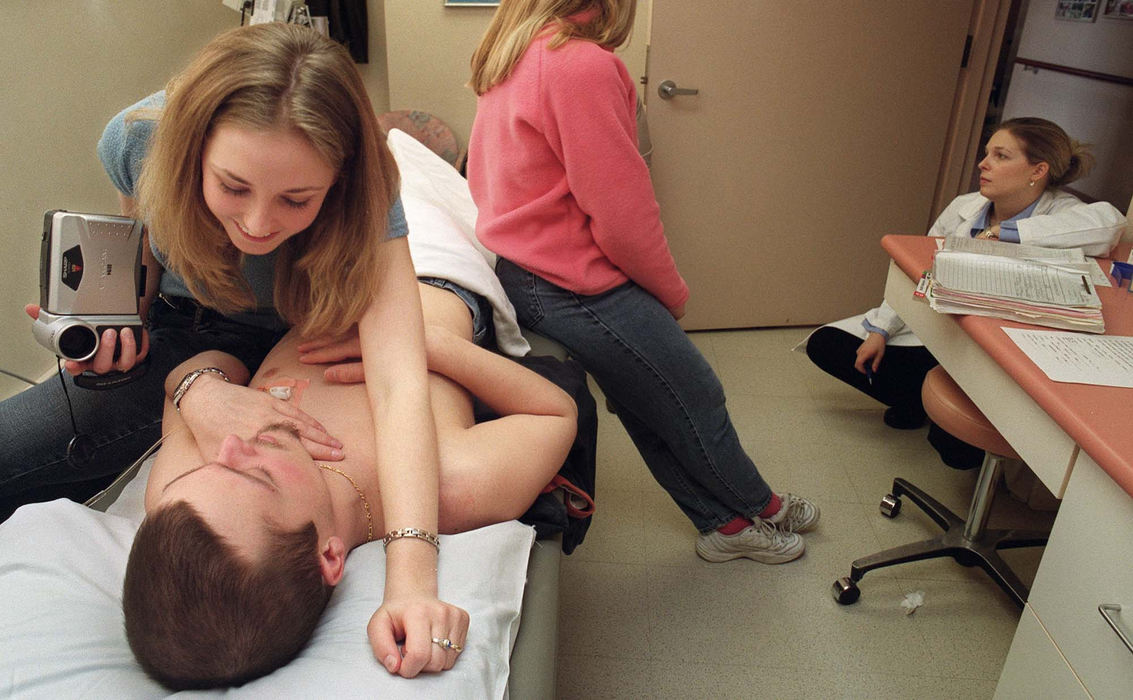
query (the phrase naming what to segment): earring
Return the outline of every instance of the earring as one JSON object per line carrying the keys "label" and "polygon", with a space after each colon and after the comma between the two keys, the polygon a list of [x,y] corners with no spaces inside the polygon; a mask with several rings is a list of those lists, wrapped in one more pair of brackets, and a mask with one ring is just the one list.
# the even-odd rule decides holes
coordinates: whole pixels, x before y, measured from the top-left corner
{"label": "earring", "polygon": [[1029,186],[1032,187],[1034,186],[1035,182],[1036,181],[1032,180],[1030,181],[1029,182]]}

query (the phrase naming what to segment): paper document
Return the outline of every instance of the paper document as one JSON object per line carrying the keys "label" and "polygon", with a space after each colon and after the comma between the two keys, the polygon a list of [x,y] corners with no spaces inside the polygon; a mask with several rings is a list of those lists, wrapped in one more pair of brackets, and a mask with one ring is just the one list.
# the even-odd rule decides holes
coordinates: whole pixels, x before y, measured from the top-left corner
{"label": "paper document", "polygon": [[1112,287],[1113,285],[1109,276],[1106,270],[1102,268],[1100,261],[1094,258],[1092,265],[1089,269],[1090,279],[1096,287]]}
{"label": "paper document", "polygon": [[1133,388],[1133,337],[1086,335],[1053,331],[1039,331],[1004,327],[1005,332],[1016,344],[1052,381],[1085,384]]}
{"label": "paper document", "polygon": [[1112,287],[1110,278],[1097,259],[1086,257],[1081,248],[1056,249],[999,241],[952,236],[938,239],[937,249],[972,253],[1052,263],[1060,267],[1085,272],[1092,283],[1098,287]]}
{"label": "paper document", "polygon": [[1085,263],[1087,260],[1081,248],[1050,248],[992,240],[951,236],[943,239],[941,249],[955,251],[1022,259],[1061,263]]}
{"label": "paper document", "polygon": [[1052,262],[940,249],[934,256],[931,284],[926,295],[932,308],[938,312],[989,316],[1074,331],[1104,333],[1104,319],[1101,312],[1101,303],[1086,266],[1092,263]]}
{"label": "paper document", "polygon": [[934,272],[935,280],[949,289],[982,295],[1023,300],[1038,303],[1071,306],[1101,306],[1085,272],[1070,271],[1057,267],[1023,260],[945,251],[941,251],[935,257]]}

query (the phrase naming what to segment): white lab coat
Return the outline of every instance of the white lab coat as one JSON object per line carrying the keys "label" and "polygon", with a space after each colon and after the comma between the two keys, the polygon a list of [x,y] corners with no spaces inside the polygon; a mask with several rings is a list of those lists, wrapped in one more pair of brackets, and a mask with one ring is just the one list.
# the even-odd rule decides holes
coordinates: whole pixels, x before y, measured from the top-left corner
{"label": "white lab coat", "polygon": [[[1087,255],[1104,256],[1116,245],[1126,225],[1126,217],[1108,202],[1086,204],[1071,194],[1058,190],[1047,190],[1041,195],[1031,216],[1017,221],[1020,243],[1051,248],[1082,248]],[[880,306],[865,313],[828,324],[864,339],[869,335],[862,321],[889,333],[888,345],[917,346],[923,345],[889,305],[883,301]],[[978,192],[958,196],[942,212],[927,234],[933,237],[959,236],[970,237],[973,224],[990,201]]]}

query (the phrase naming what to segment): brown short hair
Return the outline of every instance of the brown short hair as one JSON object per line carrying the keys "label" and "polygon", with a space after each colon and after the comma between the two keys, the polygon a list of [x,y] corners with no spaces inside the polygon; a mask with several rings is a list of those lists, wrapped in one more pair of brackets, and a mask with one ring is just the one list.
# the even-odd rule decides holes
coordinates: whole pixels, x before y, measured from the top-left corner
{"label": "brown short hair", "polygon": [[999,125],[998,130],[1006,130],[1019,141],[1023,147],[1025,156],[1029,163],[1047,162],[1049,168],[1048,183],[1050,187],[1057,187],[1068,184],[1084,176],[1092,169],[1094,158],[1087,144],[1083,144],[1071,138],[1060,126],[1048,120],[1035,117],[1024,117],[1008,120]]}
{"label": "brown short hair", "polygon": [[172,690],[238,685],[268,673],[292,660],[310,638],[333,589],[323,581],[317,557],[317,534],[313,522],[295,532],[271,531],[266,552],[259,563],[246,561],[185,502],[177,502],[147,516],[138,530],[129,556],[123,588],[123,607],[127,639],[136,658],[149,675]]}

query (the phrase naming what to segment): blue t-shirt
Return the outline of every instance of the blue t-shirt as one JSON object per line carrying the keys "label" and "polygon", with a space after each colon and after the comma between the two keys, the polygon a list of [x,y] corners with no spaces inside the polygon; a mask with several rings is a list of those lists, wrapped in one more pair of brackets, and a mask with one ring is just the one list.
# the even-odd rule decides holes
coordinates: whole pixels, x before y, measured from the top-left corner
{"label": "blue t-shirt", "polygon": [[[142,109],[158,111],[164,106],[165,92],[160,90],[116,114],[106,126],[97,146],[97,153],[112,183],[124,196],[133,197],[152,134],[156,127],[156,120],[144,116],[127,121],[127,115]],[[244,255],[242,272],[256,299],[256,310],[236,313],[229,317],[234,320],[251,325],[279,330],[286,329],[287,325],[274,309],[274,276],[276,251],[263,255]],[[408,228],[402,203],[399,197],[393,203],[388,213],[387,224],[387,240],[407,236]],[[160,279],[159,292],[168,296],[192,298],[192,294],[179,276],[166,269]],[[158,261],[165,267],[165,258],[150,236],[150,247]]]}

